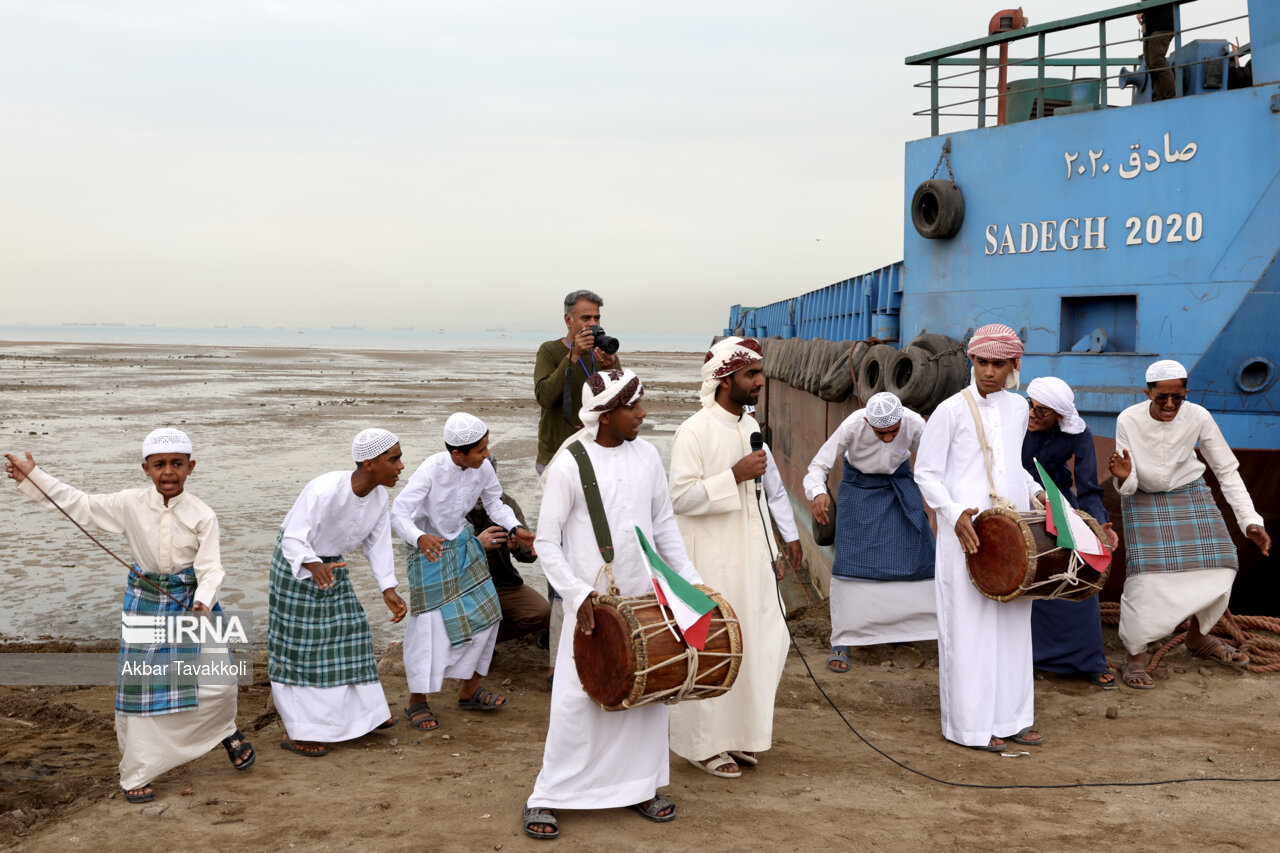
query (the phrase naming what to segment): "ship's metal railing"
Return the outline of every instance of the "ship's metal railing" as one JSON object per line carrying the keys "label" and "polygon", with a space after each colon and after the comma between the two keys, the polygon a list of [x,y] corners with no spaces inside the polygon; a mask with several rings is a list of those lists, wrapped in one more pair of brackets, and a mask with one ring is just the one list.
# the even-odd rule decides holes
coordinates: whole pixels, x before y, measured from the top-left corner
{"label": "ship's metal railing", "polygon": [[[1144,0],[1092,13],[1002,32],[948,47],[907,57],[904,63],[911,66],[928,66],[930,73],[929,81],[915,84],[916,88],[929,88],[931,106],[912,115],[930,117],[932,136],[940,135],[940,119],[958,117],[977,118],[977,128],[988,127],[988,100],[1007,96],[1005,92],[993,92],[987,80],[988,72],[1004,69],[1036,69],[1036,86],[1025,88],[1023,92],[1036,92],[1037,103],[1043,103],[1044,91],[1062,84],[1045,78],[1045,68],[1064,67],[1079,68],[1099,68],[1099,105],[1104,108],[1108,106],[1108,83],[1121,77],[1107,73],[1110,68],[1121,66],[1137,66],[1142,60],[1141,56],[1110,56],[1108,48],[1135,44],[1141,52],[1142,36],[1107,42],[1107,23],[1120,18],[1133,18],[1139,13],[1166,6],[1174,6],[1174,56],[1181,52],[1183,34],[1246,19],[1248,15],[1238,15],[1184,29],[1181,25],[1180,7],[1196,0]],[[1097,25],[1099,36],[1096,44],[1050,53],[1046,52],[1047,35]],[[1036,56],[1022,58],[992,59],[989,50],[1028,39],[1036,39]],[[978,91],[976,97],[941,104],[943,89]],[[1176,96],[1182,97],[1183,80],[1180,72],[1174,74]],[[975,67],[971,70],[943,75],[942,70],[950,67]],[[1180,64],[1178,69],[1221,60],[1215,58]],[[953,112],[955,108],[976,105],[976,112]],[[1240,56],[1250,52],[1247,44],[1236,49],[1233,55]],[[961,81],[976,75],[976,85]],[[977,56],[960,56],[977,51]],[[1072,56],[1090,52],[1097,55]]]}
{"label": "ship's metal railing", "polygon": [[733,306],[730,313],[730,326],[725,329],[725,334],[741,334],[749,336],[838,340],[860,340],[873,337],[894,342],[899,336],[899,319],[903,290],[903,263],[899,262],[788,299],[757,307]]}

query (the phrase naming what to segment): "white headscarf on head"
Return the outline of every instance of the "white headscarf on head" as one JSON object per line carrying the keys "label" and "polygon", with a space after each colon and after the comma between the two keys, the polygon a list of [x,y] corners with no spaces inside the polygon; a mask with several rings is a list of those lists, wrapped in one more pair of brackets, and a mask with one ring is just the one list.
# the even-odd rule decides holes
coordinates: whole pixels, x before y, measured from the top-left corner
{"label": "white headscarf on head", "polygon": [[872,426],[879,429],[884,429],[892,426],[902,420],[903,406],[898,397],[890,392],[880,392],[873,395],[867,402],[865,409],[865,419]]}
{"label": "white headscarf on head", "polygon": [[763,359],[761,345],[754,339],[731,336],[723,339],[714,345],[707,353],[701,371],[702,384],[699,394],[702,407],[707,408],[715,404],[715,394],[721,380],[749,365]]}
{"label": "white headscarf on head", "polygon": [[148,434],[144,440],[142,448],[142,454],[144,461],[148,456],[159,453],[183,453],[189,455],[193,453],[191,440],[184,432],[171,428],[159,428]]}
{"label": "white headscarf on head", "polygon": [[643,384],[635,373],[629,369],[596,372],[589,377],[582,390],[582,406],[579,413],[579,418],[583,425],[583,431],[593,440],[597,435],[600,418],[603,414],[623,406],[632,404],[643,396]]}
{"label": "white headscarf on head", "polygon": [[1076,410],[1073,391],[1066,382],[1055,376],[1034,378],[1027,388],[1027,395],[1035,402],[1051,408],[1060,416],[1059,429],[1065,433],[1075,435],[1081,433],[1085,428],[1085,423]]}
{"label": "white headscarf on head", "polygon": [[1150,383],[1168,380],[1188,379],[1188,375],[1184,366],[1176,360],[1161,360],[1149,365],[1145,375],[1146,382]]}
{"label": "white headscarf on head", "polygon": [[369,428],[361,431],[355,438],[352,447],[352,457],[355,462],[360,462],[376,458],[384,453],[399,442],[398,437],[385,429]]}
{"label": "white headscarf on head", "polygon": [[447,419],[443,432],[446,444],[453,447],[464,447],[479,441],[489,431],[487,425],[478,417],[462,412],[456,412]]}

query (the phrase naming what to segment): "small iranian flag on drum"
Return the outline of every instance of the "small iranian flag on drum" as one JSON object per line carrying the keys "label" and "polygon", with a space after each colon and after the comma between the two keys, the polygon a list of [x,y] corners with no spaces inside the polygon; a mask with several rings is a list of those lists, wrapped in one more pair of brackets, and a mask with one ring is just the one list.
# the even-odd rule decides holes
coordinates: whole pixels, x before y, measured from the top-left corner
{"label": "small iranian flag on drum", "polygon": [[1048,505],[1046,516],[1046,532],[1057,536],[1057,546],[1075,551],[1089,566],[1100,573],[1105,570],[1111,558],[1105,547],[1068,503],[1052,479],[1036,459],[1035,463],[1045,492]]}
{"label": "small iranian flag on drum", "polygon": [[638,525],[635,529],[642,549],[647,558],[657,598],[660,604],[669,607],[686,643],[696,649],[704,650],[711,621],[711,614],[718,609],[716,603],[708,596],[669,567],[652,548]]}

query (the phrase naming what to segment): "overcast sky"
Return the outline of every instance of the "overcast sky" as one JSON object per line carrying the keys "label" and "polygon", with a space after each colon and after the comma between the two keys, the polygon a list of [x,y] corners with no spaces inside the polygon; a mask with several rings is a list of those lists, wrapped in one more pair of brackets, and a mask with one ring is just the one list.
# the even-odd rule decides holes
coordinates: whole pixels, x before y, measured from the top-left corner
{"label": "overcast sky", "polygon": [[[580,0],[401,2],[111,0],[0,2],[0,323],[129,322],[181,325],[246,324],[559,328],[560,300],[569,289],[589,287],[604,295],[609,330],[699,332],[724,326],[731,303],[762,304],[901,260],[903,143],[927,135],[922,70],[902,66],[904,56],[983,36],[998,1],[935,0],[929,2],[658,0],[635,4]],[[1245,0],[1203,0],[1184,11],[1184,24],[1242,14]],[[1022,4],[1034,22],[1114,5],[1102,2]],[[1132,37],[1136,23],[1112,23],[1111,39]],[[1248,40],[1247,21],[1214,33]]]}

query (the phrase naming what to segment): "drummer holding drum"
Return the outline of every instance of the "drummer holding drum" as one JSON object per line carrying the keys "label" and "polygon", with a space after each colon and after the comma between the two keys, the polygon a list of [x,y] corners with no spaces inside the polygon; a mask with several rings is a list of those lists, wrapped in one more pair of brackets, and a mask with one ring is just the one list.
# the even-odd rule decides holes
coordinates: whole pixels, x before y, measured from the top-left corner
{"label": "drummer holding drum", "polygon": [[922,435],[915,466],[915,479],[926,501],[937,514],[936,572],[940,692],[943,734],[948,740],[980,750],[1002,751],[1008,740],[1027,746],[1040,745],[1044,738],[1035,730],[1030,600],[996,601],[981,594],[970,581],[964,555],[977,552],[978,538],[971,519],[980,511],[999,504],[1026,513],[1040,488],[1022,467],[1021,450],[1028,423],[1027,402],[1006,389],[1015,388],[1024,345],[1009,326],[989,324],[977,329],[967,349],[974,367],[972,385],[938,405]]}

